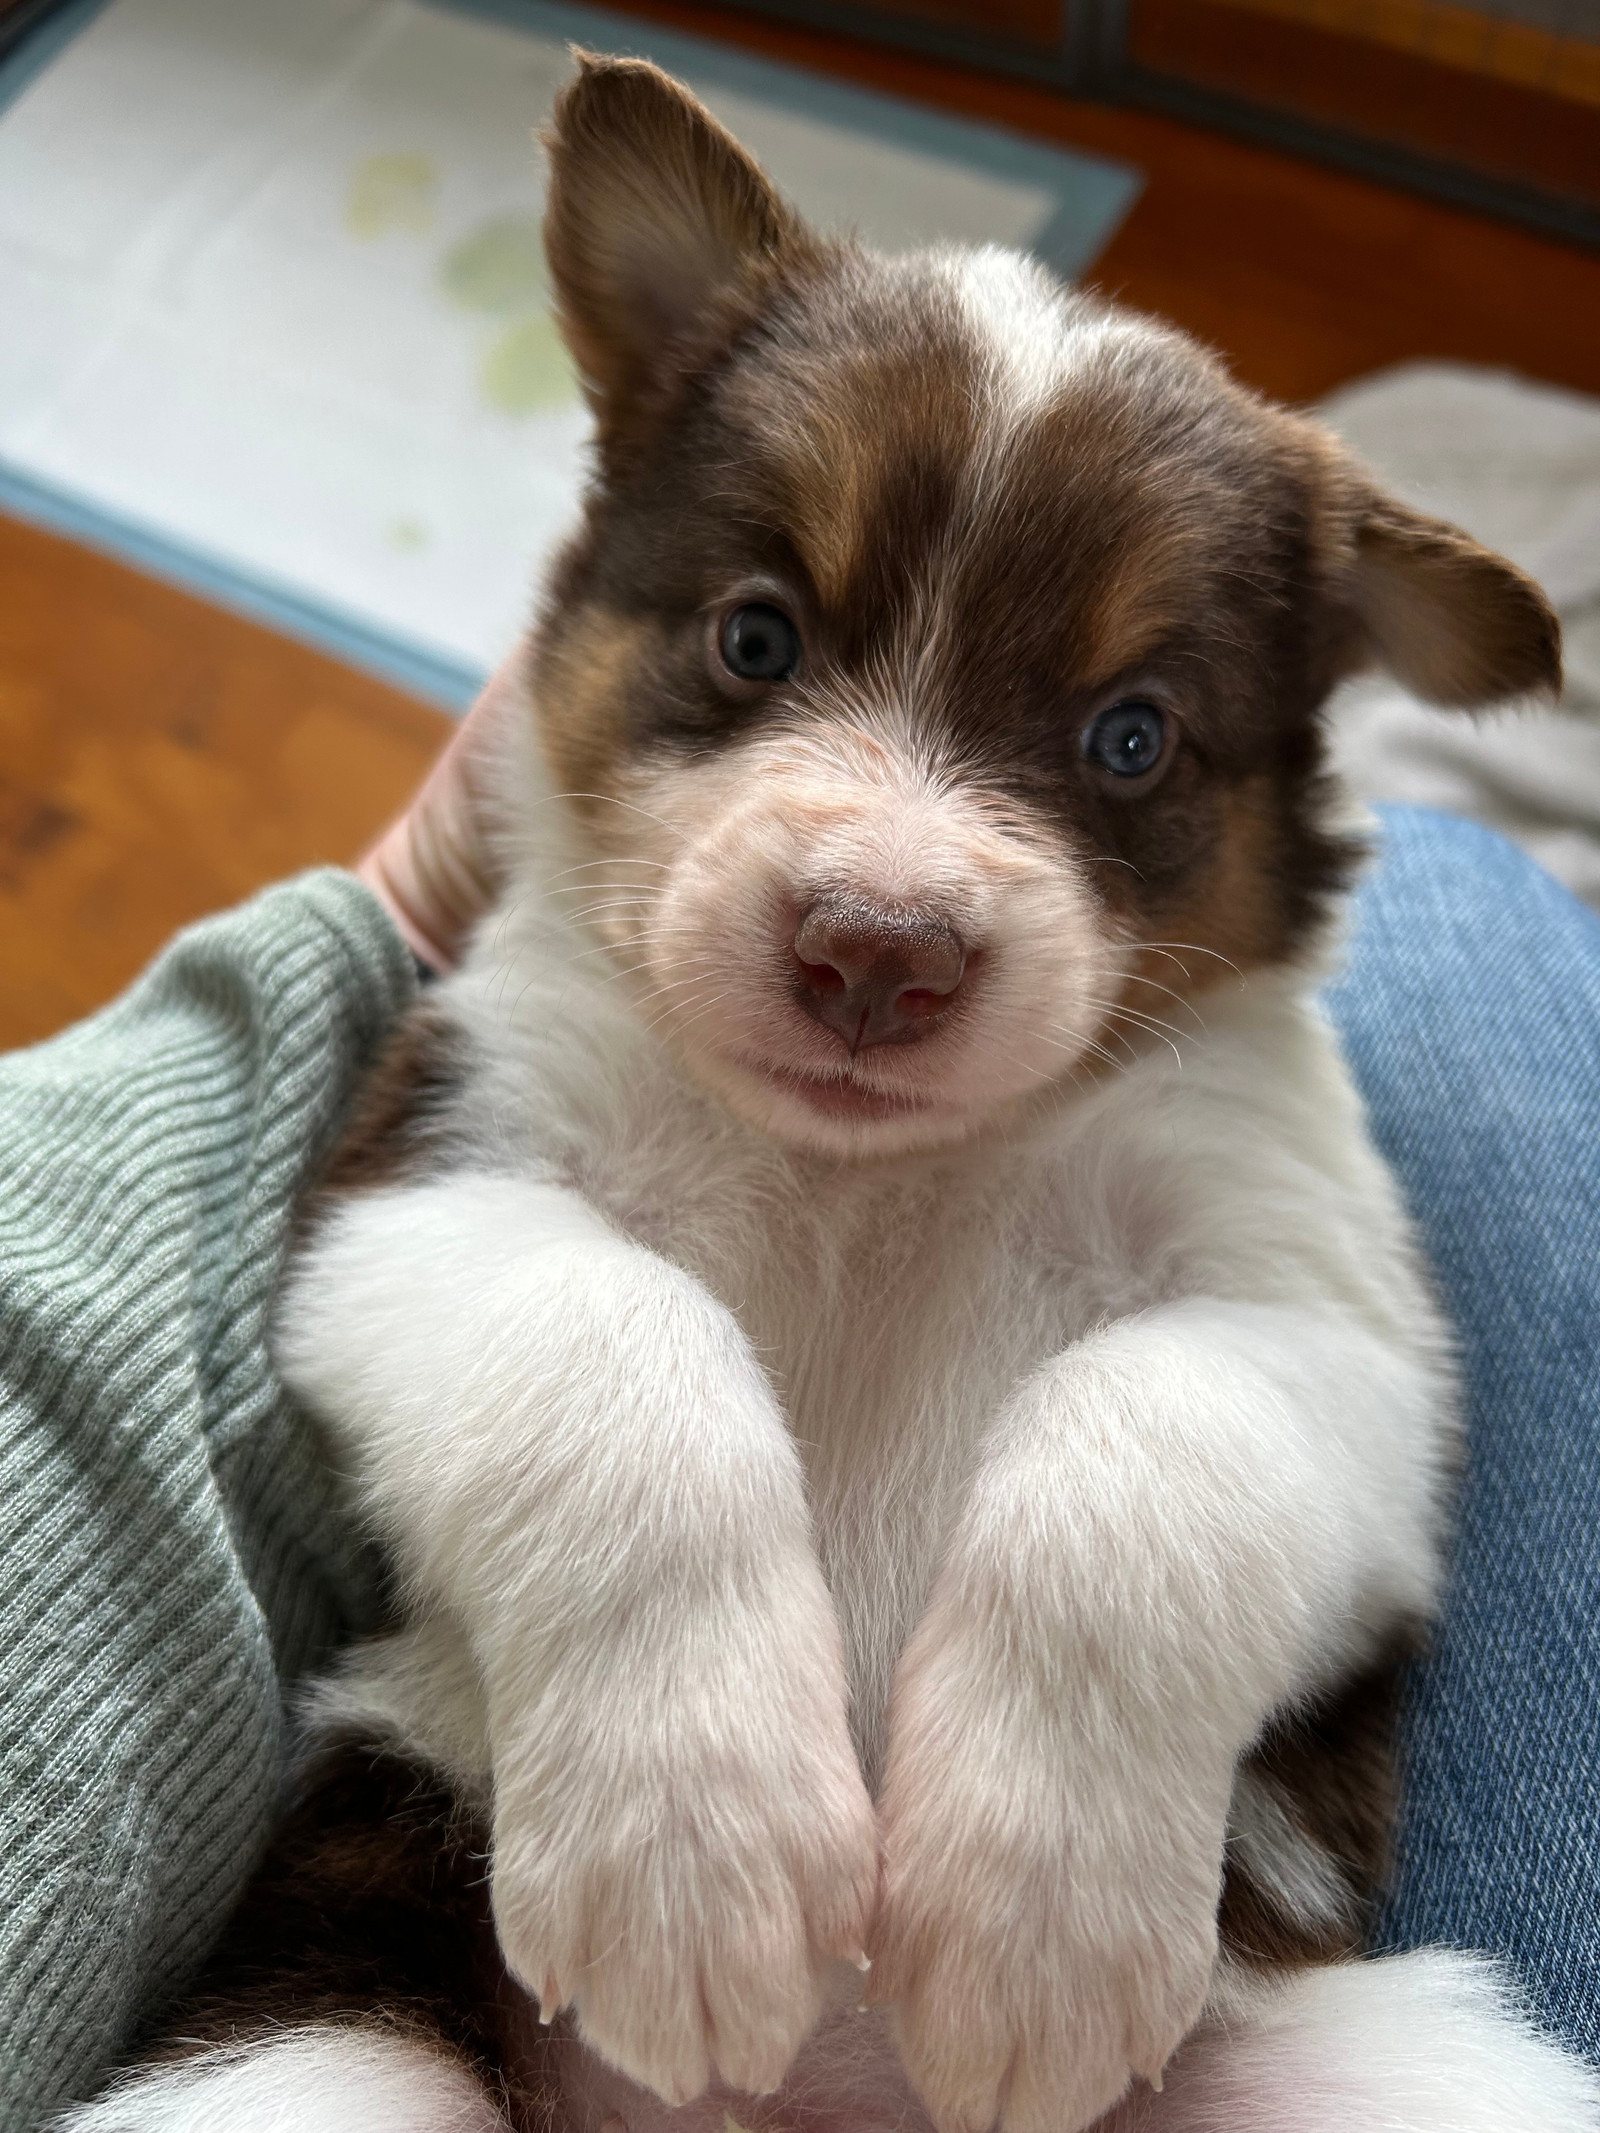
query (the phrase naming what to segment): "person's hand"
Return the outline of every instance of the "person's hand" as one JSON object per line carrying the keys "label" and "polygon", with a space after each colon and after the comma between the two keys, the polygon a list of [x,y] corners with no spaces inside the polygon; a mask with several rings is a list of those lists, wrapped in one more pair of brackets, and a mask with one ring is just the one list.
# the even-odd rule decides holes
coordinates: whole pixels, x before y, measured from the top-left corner
{"label": "person's hand", "polygon": [[489,830],[497,732],[520,698],[521,647],[497,669],[409,804],[356,863],[354,870],[384,905],[415,955],[435,971],[446,971],[454,965],[467,932],[496,894],[495,862]]}

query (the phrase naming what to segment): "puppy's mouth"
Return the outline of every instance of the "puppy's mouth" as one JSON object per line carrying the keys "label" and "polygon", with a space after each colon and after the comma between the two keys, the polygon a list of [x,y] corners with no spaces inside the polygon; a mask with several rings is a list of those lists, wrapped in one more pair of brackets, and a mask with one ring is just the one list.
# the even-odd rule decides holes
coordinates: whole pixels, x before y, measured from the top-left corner
{"label": "puppy's mouth", "polygon": [[835,1074],[812,1073],[764,1060],[742,1057],[735,1064],[770,1088],[788,1096],[825,1118],[844,1121],[885,1122],[924,1116],[939,1108],[927,1099],[902,1092],[889,1092],[873,1087],[848,1070]]}
{"label": "puppy's mouth", "polygon": [[924,1115],[935,1107],[926,1100],[902,1093],[888,1093],[871,1087],[849,1075],[825,1076],[772,1065],[763,1070],[767,1082],[829,1118],[879,1122]]}

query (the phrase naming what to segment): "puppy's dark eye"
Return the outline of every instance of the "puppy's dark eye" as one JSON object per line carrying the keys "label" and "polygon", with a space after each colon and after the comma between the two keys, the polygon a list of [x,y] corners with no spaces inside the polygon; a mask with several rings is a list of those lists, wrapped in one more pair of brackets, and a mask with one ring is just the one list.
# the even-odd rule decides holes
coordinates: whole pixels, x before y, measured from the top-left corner
{"label": "puppy's dark eye", "polygon": [[779,608],[763,603],[751,603],[734,609],[723,623],[720,645],[722,659],[730,674],[745,682],[774,682],[786,679],[798,668],[802,651],[799,634],[791,620]]}
{"label": "puppy's dark eye", "polygon": [[1092,721],[1083,735],[1083,754],[1091,762],[1121,778],[1137,778],[1155,767],[1163,752],[1167,722],[1161,708],[1142,700],[1128,700],[1111,706]]}

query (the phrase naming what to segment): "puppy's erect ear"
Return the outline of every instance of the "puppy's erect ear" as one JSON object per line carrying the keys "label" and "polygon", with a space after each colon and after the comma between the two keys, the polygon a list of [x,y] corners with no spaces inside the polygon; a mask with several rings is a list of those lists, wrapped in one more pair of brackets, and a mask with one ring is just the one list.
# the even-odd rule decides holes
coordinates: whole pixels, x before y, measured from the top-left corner
{"label": "puppy's erect ear", "polygon": [[605,436],[625,427],[641,398],[666,375],[673,346],[715,316],[718,308],[804,240],[800,226],[747,153],[686,89],[647,61],[600,58],[579,51],[577,77],[560,93],[546,139],[551,171],[544,234],[561,325]]}
{"label": "puppy's erect ear", "polygon": [[1373,656],[1410,690],[1430,703],[1453,708],[1484,707],[1519,697],[1556,694],[1561,684],[1561,628],[1542,591],[1531,578],[1460,530],[1368,488],[1357,506],[1349,599]]}

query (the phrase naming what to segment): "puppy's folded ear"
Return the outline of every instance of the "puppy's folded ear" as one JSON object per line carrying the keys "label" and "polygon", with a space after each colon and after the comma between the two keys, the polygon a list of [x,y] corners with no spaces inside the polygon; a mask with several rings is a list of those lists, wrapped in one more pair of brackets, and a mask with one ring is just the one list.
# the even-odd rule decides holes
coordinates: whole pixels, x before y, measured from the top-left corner
{"label": "puppy's folded ear", "polygon": [[1355,613],[1369,653],[1418,697],[1447,708],[1479,708],[1520,697],[1556,694],[1562,684],[1560,624],[1538,585],[1520,570],[1455,527],[1417,511],[1368,487],[1357,501],[1348,603]]}
{"label": "puppy's folded ear", "polygon": [[648,62],[577,54],[579,73],[558,98],[545,142],[551,167],[544,236],[562,328],[597,416],[603,445],[630,429],[641,408],[668,379],[685,338],[703,334],[733,300],[786,255],[804,249],[806,235],[751,157],[683,86]]}

